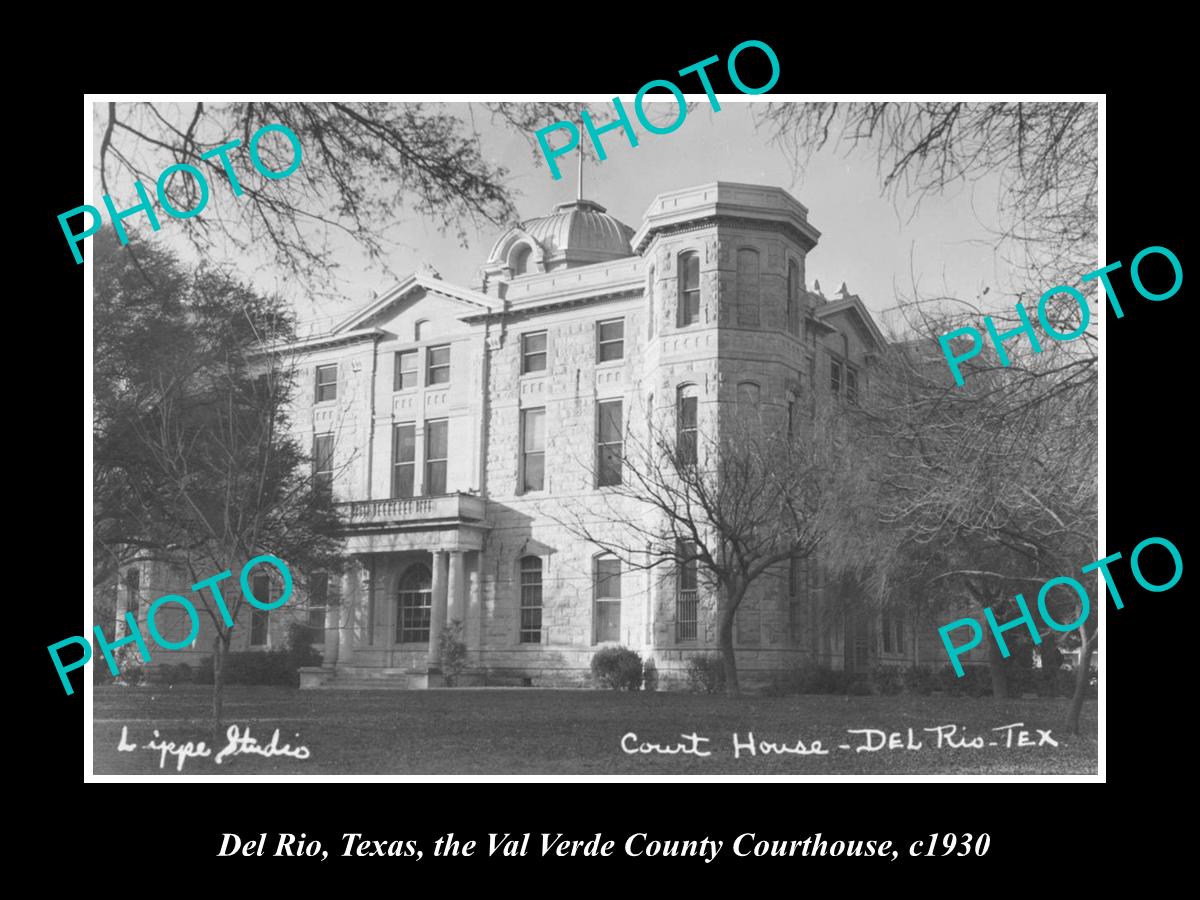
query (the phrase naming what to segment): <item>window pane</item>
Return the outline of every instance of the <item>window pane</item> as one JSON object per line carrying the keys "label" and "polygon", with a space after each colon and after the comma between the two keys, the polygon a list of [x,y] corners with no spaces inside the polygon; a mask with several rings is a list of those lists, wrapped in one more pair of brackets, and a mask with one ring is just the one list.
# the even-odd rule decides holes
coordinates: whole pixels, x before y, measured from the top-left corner
{"label": "window pane", "polygon": [[337,365],[320,366],[316,367],[316,401],[321,402],[336,399]]}
{"label": "window pane", "polygon": [[545,409],[531,409],[524,411],[525,424],[524,431],[524,449],[529,452],[543,451],[545,447],[544,438],[544,429]]}
{"label": "window pane", "polygon": [[604,362],[623,359],[623,342],[618,341],[609,343],[602,344],[600,348],[600,361]]}
{"label": "window pane", "polygon": [[437,366],[448,365],[450,361],[450,350],[449,346],[443,346],[441,347],[434,347],[429,350],[431,364]]}
{"label": "window pane", "polygon": [[524,336],[525,348],[525,353],[545,351],[546,347],[547,336],[545,332],[530,334]]}
{"label": "window pane", "polygon": [[253,608],[251,619],[250,646],[262,646],[267,643],[267,639],[269,619],[269,611]]}
{"label": "window pane", "polygon": [[426,468],[426,474],[425,495],[440,495],[446,493],[446,463],[443,461],[429,463]]}
{"label": "window pane", "polygon": [[414,495],[414,475],[415,465],[411,463],[407,463],[394,466],[392,497],[398,499],[411,499]]}
{"label": "window pane", "polygon": [[599,406],[599,421],[600,441],[604,443],[619,442],[622,438],[622,400],[601,402]]}
{"label": "window pane", "polygon": [[396,443],[395,448],[395,462],[411,462],[415,460],[415,423],[406,423],[395,426]]}
{"label": "window pane", "polygon": [[700,285],[699,270],[699,258],[697,254],[692,253],[686,255],[681,261],[681,275],[683,283],[683,288],[685,291],[698,290]]}
{"label": "window pane", "polygon": [[600,324],[600,341],[618,340],[623,338],[624,320],[615,320],[617,321],[604,322]]}
{"label": "window pane", "polygon": [[603,601],[596,604],[596,618],[597,622],[596,637],[597,642],[609,642],[620,641],[620,615],[621,603],[616,601]]}
{"label": "window pane", "polygon": [[317,573],[310,577],[310,587],[309,606],[323,607],[327,604],[328,584],[328,573]]}
{"label": "window pane", "polygon": [[526,453],[524,464],[524,472],[523,491],[539,491],[544,489],[544,452]]}
{"label": "window pane", "polygon": [[397,365],[395,383],[395,389],[399,390],[417,387],[417,351],[406,351],[397,354]]}
{"label": "window pane", "polygon": [[434,460],[439,460],[447,458],[448,444],[448,422],[444,420],[430,422],[426,423],[426,436],[427,440],[426,453],[427,459]]}
{"label": "window pane", "polygon": [[681,426],[687,428],[694,428],[696,425],[697,397],[680,397],[679,418]]}
{"label": "window pane", "polygon": [[620,560],[613,558],[603,558],[596,561],[596,597],[601,598],[621,598],[620,570]]}
{"label": "window pane", "polygon": [[755,250],[743,249],[738,251],[737,268],[738,320],[740,324],[759,325],[759,254]]}

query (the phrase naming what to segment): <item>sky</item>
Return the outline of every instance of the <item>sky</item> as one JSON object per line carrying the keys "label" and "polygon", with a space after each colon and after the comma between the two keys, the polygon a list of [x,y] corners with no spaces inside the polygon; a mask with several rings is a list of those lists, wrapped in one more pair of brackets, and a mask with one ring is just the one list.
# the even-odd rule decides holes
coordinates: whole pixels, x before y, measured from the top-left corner
{"label": "sky", "polygon": [[[701,94],[679,129],[660,136],[639,129],[639,145],[634,149],[618,130],[603,135],[607,159],[598,163],[590,157],[584,168],[584,196],[605,206],[608,212],[636,230],[655,194],[719,180],[781,186],[808,208],[810,221],[822,236],[807,258],[808,288],[817,280],[826,296],[834,296],[843,281],[876,314],[894,305],[898,296],[912,296],[915,284],[922,293],[977,299],[985,288],[1001,293],[1008,270],[989,236],[996,208],[996,182],[990,179],[956,187],[941,196],[924,199],[916,211],[910,201],[882,196],[877,161],[871,150],[827,147],[813,155],[804,171],[795,171],[783,150],[771,144],[766,129],[756,129],[751,107],[770,98],[720,95],[721,110],[714,112]],[[234,266],[261,289],[281,291],[294,305],[308,333],[345,316],[427,262],[447,281],[470,287],[477,284],[477,272],[503,228],[467,228],[469,247],[464,251],[455,233],[440,234],[434,224],[406,211],[396,229],[397,245],[389,256],[392,275],[375,268],[348,241],[338,245],[341,297],[317,301],[255,260],[234,260]],[[546,165],[536,165],[527,139],[508,127],[491,127],[489,114],[476,104],[448,103],[445,110],[461,117],[480,133],[485,156],[510,170],[509,183],[522,219],[550,213],[555,204],[576,198],[577,169],[575,153],[559,158],[563,177],[555,182]],[[173,220],[163,216],[164,226],[153,238],[165,240],[187,257],[190,251],[172,232]],[[598,121],[612,104],[588,103]]]}

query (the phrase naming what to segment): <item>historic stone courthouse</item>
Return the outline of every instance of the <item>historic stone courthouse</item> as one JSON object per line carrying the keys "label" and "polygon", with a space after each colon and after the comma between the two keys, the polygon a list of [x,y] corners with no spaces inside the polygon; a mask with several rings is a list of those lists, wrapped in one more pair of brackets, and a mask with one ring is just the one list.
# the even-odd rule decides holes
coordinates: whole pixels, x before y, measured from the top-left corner
{"label": "historic stone courthouse", "polygon": [[[301,615],[324,647],[324,668],[305,672],[304,687],[438,683],[439,635],[449,620],[460,620],[468,652],[465,683],[554,685],[586,682],[593,653],[605,644],[622,643],[654,663],[662,687],[679,686],[689,654],[716,652],[716,606],[690,572],[630,570],[570,533],[558,522],[608,506],[603,494],[622,478],[621,445],[649,417],[668,425],[685,441],[716,428],[723,411],[746,401],[784,411],[817,390],[853,405],[867,389],[883,338],[861,300],[844,289],[832,300],[805,288],[805,260],[820,238],[803,205],[779,188],[719,182],[658,195],[635,230],[587,199],[557,205],[552,213],[513,226],[496,240],[474,288],[449,284],[434,274],[412,275],[323,334],[298,344],[301,391],[291,419],[298,438],[312,449],[315,472],[345,505],[347,572],[332,583],[317,572],[298,577],[295,599],[235,630],[234,650],[278,643],[285,620]],[[915,660],[913,623],[859,609],[841,586],[823,583],[819,565],[807,565],[768,583],[741,605],[735,636],[740,672],[747,683],[808,660],[851,669]],[[620,528],[609,512],[593,527]],[[198,653],[212,643],[205,632],[195,644]]]}

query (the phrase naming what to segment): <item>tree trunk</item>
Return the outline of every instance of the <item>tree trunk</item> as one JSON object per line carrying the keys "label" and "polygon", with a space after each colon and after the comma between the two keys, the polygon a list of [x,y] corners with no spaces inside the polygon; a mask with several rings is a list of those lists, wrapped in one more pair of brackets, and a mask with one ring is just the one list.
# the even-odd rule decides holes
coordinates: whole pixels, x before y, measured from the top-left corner
{"label": "tree trunk", "polygon": [[1085,622],[1081,630],[1081,638],[1082,642],[1075,688],[1068,713],[1065,727],[1069,734],[1079,734],[1079,723],[1082,707],[1090,682],[1090,665],[1097,642],[1095,629],[1090,620]]}
{"label": "tree trunk", "polygon": [[225,672],[225,662],[231,636],[227,633],[219,633],[214,639],[213,668],[214,679],[213,686],[213,741],[216,746],[220,745],[223,728],[223,695]]}
{"label": "tree trunk", "polygon": [[988,660],[992,683],[993,695],[994,699],[1009,699],[1009,694],[1006,667],[1006,661],[1001,655],[999,647],[994,640],[987,641],[988,649]]}
{"label": "tree trunk", "polygon": [[725,683],[725,694],[730,697],[738,697],[740,693],[734,652],[733,639],[734,620],[737,606],[733,603],[727,603],[726,607],[720,611],[719,623],[718,644],[721,653]]}

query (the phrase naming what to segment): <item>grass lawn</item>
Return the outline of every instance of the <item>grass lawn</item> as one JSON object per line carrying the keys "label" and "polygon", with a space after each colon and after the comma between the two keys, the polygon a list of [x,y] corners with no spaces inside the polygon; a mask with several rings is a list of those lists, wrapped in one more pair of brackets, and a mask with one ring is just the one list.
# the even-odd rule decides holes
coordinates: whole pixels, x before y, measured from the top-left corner
{"label": "grass lawn", "polygon": [[[279,728],[278,746],[307,747],[310,757],[230,755],[218,766],[214,757],[228,744],[224,736],[214,749],[207,720],[212,688],[193,686],[130,688],[94,687],[94,770],[96,774],[177,774],[179,757],[145,748],[155,737],[178,746],[205,741],[211,756],[183,760],[184,775],[512,774],[699,775],[718,774],[1095,774],[1097,765],[1096,700],[1086,701],[1079,738],[1062,731],[1068,700],[995,700],[952,697],[859,697],[825,696],[724,698],[688,694],[512,689],[347,692],[237,686],[226,688],[225,726],[237,725],[265,747]],[[712,755],[624,753],[621,739],[630,731],[629,749],[645,743],[696,748]],[[751,731],[759,752],[734,755],[733,734],[746,745]],[[828,755],[776,751],[814,748],[817,740]],[[132,751],[118,752],[123,725]],[[890,739],[894,747],[860,752],[855,747],[885,744]],[[849,733],[848,729],[876,729],[889,735]],[[1024,722],[1009,735],[994,728]],[[921,748],[908,750],[910,727]],[[705,743],[681,736],[694,734],[709,740]],[[776,747],[762,751],[764,740]]]}

